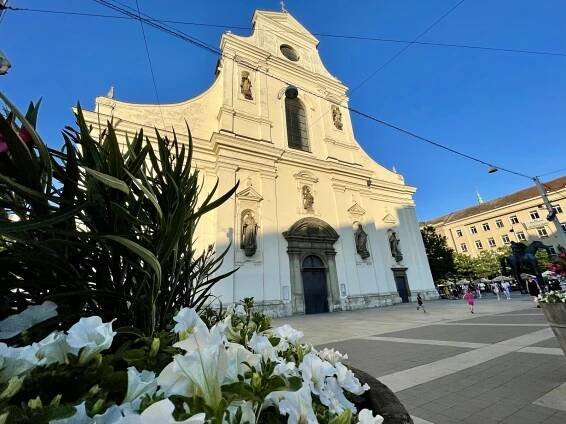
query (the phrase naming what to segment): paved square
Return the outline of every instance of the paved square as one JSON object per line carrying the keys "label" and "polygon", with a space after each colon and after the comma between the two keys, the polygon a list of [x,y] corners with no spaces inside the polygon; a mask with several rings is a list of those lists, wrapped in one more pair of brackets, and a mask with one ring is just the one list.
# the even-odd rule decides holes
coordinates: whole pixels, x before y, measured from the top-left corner
{"label": "paved square", "polygon": [[541,310],[536,308],[529,297],[514,295],[511,301],[498,301],[490,298],[477,300],[477,314],[470,315],[464,301],[443,301],[426,302],[427,314],[417,311],[414,304],[407,304],[369,310],[305,316],[274,320],[274,325],[288,323],[305,332],[306,340],[320,347],[330,346],[349,354],[349,363],[378,378],[396,393],[415,419],[415,423],[516,424],[539,423],[566,424],[566,359],[545,320]]}

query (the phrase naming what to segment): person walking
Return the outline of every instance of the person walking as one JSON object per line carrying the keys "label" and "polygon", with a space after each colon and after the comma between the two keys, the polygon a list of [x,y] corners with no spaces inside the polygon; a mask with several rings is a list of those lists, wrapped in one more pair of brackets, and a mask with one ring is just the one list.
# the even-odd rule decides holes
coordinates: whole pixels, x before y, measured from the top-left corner
{"label": "person walking", "polygon": [[493,291],[496,296],[497,296],[497,300],[500,301],[500,291],[499,287],[497,283],[494,283],[493,286]]}
{"label": "person walking", "polygon": [[423,300],[419,292],[417,295],[417,302],[418,306],[417,307],[417,311],[421,309],[422,309],[425,314],[426,312],[426,311],[423,305]]}
{"label": "person walking", "polygon": [[504,281],[502,284],[504,293],[506,297],[507,300],[509,300],[511,299],[510,288],[510,284],[508,281]]}
{"label": "person walking", "polygon": [[474,314],[474,295],[471,291],[467,291],[464,296],[465,301],[466,300],[469,307],[471,313]]}

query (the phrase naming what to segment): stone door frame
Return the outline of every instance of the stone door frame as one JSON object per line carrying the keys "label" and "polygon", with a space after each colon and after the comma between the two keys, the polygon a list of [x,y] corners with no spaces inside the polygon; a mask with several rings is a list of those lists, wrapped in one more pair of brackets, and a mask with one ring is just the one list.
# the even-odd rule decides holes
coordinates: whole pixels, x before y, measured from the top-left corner
{"label": "stone door frame", "polygon": [[395,288],[397,292],[398,296],[400,296],[398,290],[396,281],[395,277],[401,277],[404,279],[409,303],[411,302],[412,296],[412,295],[409,282],[408,277],[406,272],[408,268],[404,267],[392,267],[391,269],[393,273],[395,285]]}
{"label": "stone door frame", "polygon": [[340,310],[340,297],[335,258],[336,252],[333,246],[339,237],[338,233],[328,224],[320,219],[313,217],[307,217],[299,220],[292,225],[289,230],[282,234],[289,244],[287,250],[289,257],[292,310],[294,314],[305,314],[305,305],[302,275],[302,263],[307,256],[314,255],[321,259],[325,267],[328,309],[329,311]]}

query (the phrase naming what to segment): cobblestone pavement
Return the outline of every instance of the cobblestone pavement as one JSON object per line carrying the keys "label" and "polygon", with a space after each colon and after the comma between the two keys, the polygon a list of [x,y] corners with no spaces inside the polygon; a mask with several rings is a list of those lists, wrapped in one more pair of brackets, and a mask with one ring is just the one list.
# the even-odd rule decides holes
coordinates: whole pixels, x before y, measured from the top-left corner
{"label": "cobblestone pavement", "polygon": [[566,424],[566,361],[542,313],[527,296],[514,295],[512,300],[497,300],[491,296],[477,301],[475,315],[470,315],[464,301],[431,301],[426,303],[427,314],[417,311],[414,303],[367,310],[319,315],[297,316],[275,320],[275,326],[287,323],[305,332],[306,340],[320,347],[330,346],[348,354],[350,363],[378,378],[394,391],[414,417],[415,423],[450,424],[454,423],[479,424],[505,423],[520,424],[542,423],[555,424]]}

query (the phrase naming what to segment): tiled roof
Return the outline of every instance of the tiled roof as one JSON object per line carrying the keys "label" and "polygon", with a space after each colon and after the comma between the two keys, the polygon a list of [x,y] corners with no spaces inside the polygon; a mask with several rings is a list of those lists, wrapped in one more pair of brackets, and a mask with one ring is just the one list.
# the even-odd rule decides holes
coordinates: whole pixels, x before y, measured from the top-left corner
{"label": "tiled roof", "polygon": [[[533,186],[499,198],[477,205],[456,211],[440,217],[425,222],[426,225],[433,225],[446,224],[473,216],[488,211],[510,205],[535,197],[539,196],[537,189]],[[566,175],[544,183],[548,193],[561,190],[566,188]]]}

